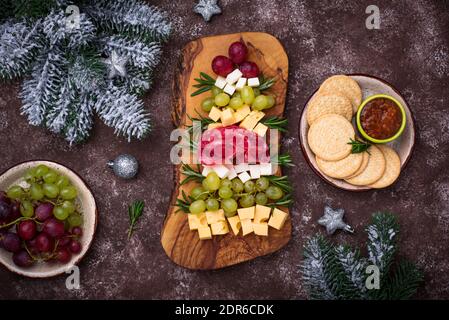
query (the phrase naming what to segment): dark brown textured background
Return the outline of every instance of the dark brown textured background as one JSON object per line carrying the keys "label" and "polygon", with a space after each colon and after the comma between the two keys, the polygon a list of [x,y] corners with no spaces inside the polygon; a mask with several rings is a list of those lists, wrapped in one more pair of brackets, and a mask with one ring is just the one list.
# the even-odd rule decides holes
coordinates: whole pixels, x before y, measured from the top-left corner
{"label": "dark brown textured background", "polygon": [[[82,298],[157,298],[294,299],[307,297],[298,267],[301,262],[302,246],[306,237],[323,229],[315,223],[321,215],[325,204],[346,209],[346,220],[356,229],[356,235],[338,234],[332,237],[333,241],[361,245],[367,240],[363,229],[375,210],[388,210],[398,214],[401,227],[399,255],[414,260],[425,272],[426,284],[419,292],[419,298],[449,299],[449,90],[449,1],[308,1],[277,1],[220,0],[223,14],[206,23],[192,11],[193,1],[150,1],[171,13],[174,26],[174,34],[165,51],[164,59],[155,77],[155,86],[145,97],[145,105],[153,114],[154,131],[146,141],[128,143],[122,138],[115,137],[112,130],[97,120],[91,139],[85,144],[70,148],[65,141],[40,128],[30,126],[20,113],[19,82],[0,86],[0,171],[24,160],[42,158],[58,161],[74,169],[83,176],[93,190],[99,204],[100,220],[94,244],[81,263],[81,290],[71,292],[66,289],[64,276],[46,280],[35,280],[19,277],[0,267],[0,299],[21,298]],[[171,122],[171,82],[176,61],[184,44],[197,37],[239,31],[266,31],[278,37],[284,45],[291,61],[286,113],[290,121],[289,132],[283,140],[283,149],[291,153],[297,166],[287,171],[295,187],[292,215],[294,229],[292,241],[280,252],[240,265],[212,272],[193,272],[174,265],[165,255],[160,244],[160,231],[169,202],[173,181],[172,166],[169,159]],[[383,78],[397,87],[408,101],[415,114],[418,129],[416,149],[411,161],[395,186],[386,190],[355,193],[340,191],[324,183],[310,170],[301,153],[297,133],[298,118],[307,98],[326,77],[336,73],[367,73]],[[139,159],[142,168],[137,180],[127,181],[116,179],[106,167],[106,162],[121,153],[131,153]],[[145,213],[133,238],[128,242],[126,235],[128,220],[126,209],[129,202],[142,197],[146,203]],[[381,30],[365,29],[365,7],[375,3],[381,11]]]}

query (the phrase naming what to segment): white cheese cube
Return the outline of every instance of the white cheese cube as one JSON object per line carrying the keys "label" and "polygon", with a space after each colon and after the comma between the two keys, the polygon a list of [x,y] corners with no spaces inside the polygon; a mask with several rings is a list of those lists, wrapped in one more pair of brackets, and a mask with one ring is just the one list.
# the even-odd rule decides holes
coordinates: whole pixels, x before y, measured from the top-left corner
{"label": "white cheese cube", "polygon": [[235,86],[237,90],[241,90],[246,84],[247,80],[247,78],[241,77],[237,82]]}
{"label": "white cheese cube", "polygon": [[258,165],[249,165],[251,179],[256,179],[260,178],[260,166]]}
{"label": "white cheese cube", "polygon": [[262,137],[264,137],[268,129],[269,128],[265,125],[259,122],[253,130],[253,132],[257,134]]}
{"label": "white cheese cube", "polygon": [[226,86],[225,86],[223,91],[231,96],[233,95],[236,89],[236,87],[230,84],[226,84]]}
{"label": "white cheese cube", "polygon": [[260,85],[259,78],[257,77],[253,77],[255,78],[249,78],[247,82],[248,82],[248,86],[253,87],[258,87]]}
{"label": "white cheese cube", "polygon": [[260,173],[262,176],[267,175],[272,175],[272,167],[271,163],[262,163],[259,165],[260,171]]}
{"label": "white cheese cube", "polygon": [[229,169],[224,165],[218,164],[220,165],[214,165],[212,168],[215,173],[222,179],[226,177],[229,171]]}
{"label": "white cheese cube", "polygon": [[242,76],[243,75],[239,69],[235,69],[235,70],[227,75],[226,80],[227,83],[232,85],[238,81]]}
{"label": "white cheese cube", "polygon": [[249,171],[249,165],[246,163],[240,163],[242,164],[238,164],[234,166],[234,168],[236,172],[236,173],[240,173],[245,171]]}
{"label": "white cheese cube", "polygon": [[218,76],[215,82],[215,86],[221,89],[223,89],[226,85],[227,83],[225,78],[220,76]]}
{"label": "white cheese cube", "polygon": [[213,168],[210,166],[203,166],[202,174],[203,176],[207,176],[208,174],[209,173],[213,171]]}
{"label": "white cheese cube", "polygon": [[238,175],[239,179],[243,182],[241,183],[246,183],[244,182],[251,180],[251,178],[249,174],[245,171],[246,172],[243,172],[239,174]]}
{"label": "white cheese cube", "polygon": [[233,165],[227,165],[227,167],[229,170],[227,177],[230,180],[235,179],[233,178],[237,177],[237,174],[235,170]]}

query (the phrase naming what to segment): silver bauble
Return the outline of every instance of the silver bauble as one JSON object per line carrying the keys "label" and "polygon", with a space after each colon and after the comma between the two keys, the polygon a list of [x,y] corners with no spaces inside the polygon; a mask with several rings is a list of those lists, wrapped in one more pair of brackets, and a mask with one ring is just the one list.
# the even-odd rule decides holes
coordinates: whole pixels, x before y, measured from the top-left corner
{"label": "silver bauble", "polygon": [[121,178],[125,179],[129,179],[134,178],[137,174],[139,166],[137,159],[133,156],[128,154],[121,154],[117,158],[113,160],[108,162],[108,166],[113,169],[115,175]]}

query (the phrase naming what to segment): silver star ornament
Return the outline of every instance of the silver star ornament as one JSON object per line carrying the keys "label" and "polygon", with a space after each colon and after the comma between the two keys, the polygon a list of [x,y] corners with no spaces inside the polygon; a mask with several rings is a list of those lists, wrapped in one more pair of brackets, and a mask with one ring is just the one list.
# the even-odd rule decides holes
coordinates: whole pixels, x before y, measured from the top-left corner
{"label": "silver star ornament", "polygon": [[210,21],[212,16],[218,14],[222,12],[220,7],[218,5],[218,0],[200,0],[195,6],[193,10],[196,13],[201,14],[203,18],[206,22]]}
{"label": "silver star ornament", "polygon": [[338,229],[342,229],[347,232],[354,233],[354,229],[343,221],[343,217],[345,212],[344,209],[333,209],[329,206],[325,206],[324,210],[324,214],[318,221],[319,224],[326,227],[327,234],[331,235]]}
{"label": "silver star ornament", "polygon": [[107,65],[109,69],[109,73],[108,78],[111,79],[115,78],[118,75],[122,77],[126,77],[127,74],[126,65],[128,61],[128,58],[124,56],[123,57],[118,55],[116,51],[112,51],[111,55],[108,59],[103,59],[103,63]]}

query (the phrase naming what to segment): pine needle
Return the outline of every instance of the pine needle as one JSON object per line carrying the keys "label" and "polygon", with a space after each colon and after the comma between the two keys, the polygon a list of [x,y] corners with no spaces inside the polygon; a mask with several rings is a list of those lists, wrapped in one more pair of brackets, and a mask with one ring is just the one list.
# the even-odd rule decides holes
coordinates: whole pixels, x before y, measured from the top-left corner
{"label": "pine needle", "polygon": [[144,207],[144,202],[140,200],[136,200],[128,207],[128,211],[130,222],[130,226],[128,230],[128,239],[130,239],[134,230],[136,224],[140,217],[142,216]]}

